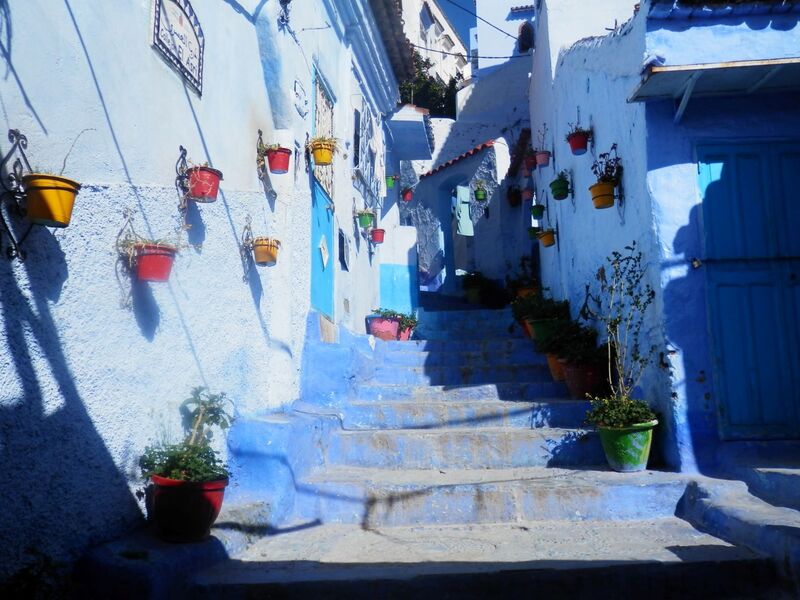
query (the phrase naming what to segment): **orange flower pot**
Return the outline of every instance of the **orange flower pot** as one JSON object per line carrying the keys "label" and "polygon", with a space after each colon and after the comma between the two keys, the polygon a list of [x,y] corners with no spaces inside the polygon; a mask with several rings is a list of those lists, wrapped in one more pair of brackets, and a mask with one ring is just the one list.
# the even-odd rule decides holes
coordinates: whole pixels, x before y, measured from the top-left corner
{"label": "orange flower pot", "polygon": [[611,208],[614,204],[614,193],[616,184],[612,182],[599,182],[589,187],[589,190],[592,196],[592,200],[595,208],[600,209]]}
{"label": "orange flower pot", "polygon": [[50,227],[67,227],[70,222],[75,198],[81,187],[79,183],[63,177],[45,174],[31,174],[23,176],[22,181],[26,196],[27,218],[33,223]]}
{"label": "orange flower pot", "polygon": [[275,265],[277,262],[278,254],[281,244],[279,240],[266,237],[260,237],[253,240],[253,245],[254,261],[260,265]]}
{"label": "orange flower pot", "polygon": [[565,381],[565,375],[563,365],[559,360],[558,356],[551,353],[546,353],[547,363],[552,377],[554,381]]}
{"label": "orange flower pot", "polygon": [[552,230],[547,230],[539,233],[538,238],[540,242],[543,247],[549,247],[555,245],[555,232]]}

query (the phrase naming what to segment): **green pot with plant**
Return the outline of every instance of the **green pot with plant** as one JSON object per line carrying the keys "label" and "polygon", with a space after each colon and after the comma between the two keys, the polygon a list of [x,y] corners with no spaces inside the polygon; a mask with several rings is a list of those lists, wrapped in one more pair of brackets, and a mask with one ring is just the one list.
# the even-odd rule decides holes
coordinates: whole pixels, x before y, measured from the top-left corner
{"label": "green pot with plant", "polygon": [[211,527],[219,514],[230,475],[228,468],[210,445],[214,427],[224,431],[231,425],[232,418],[226,409],[230,402],[224,393],[212,394],[204,387],[196,387],[180,409],[187,432],[184,440],[176,444],[163,442],[146,448],[139,462],[144,477],[151,479],[152,487],[148,505],[148,519],[155,524],[160,538],[174,542],[196,542],[207,538]]}
{"label": "green pot with plant", "polygon": [[487,193],[484,181],[478,180],[475,184],[474,192],[475,200],[482,202],[486,201],[487,197]]}
{"label": "green pot with plant", "polygon": [[536,203],[532,205],[531,209],[531,213],[532,217],[536,219],[540,219],[543,217],[545,210],[545,205]]}
{"label": "green pot with plant", "polygon": [[374,212],[370,209],[363,210],[357,211],[357,216],[358,222],[360,227],[366,229],[372,227],[374,223]]}
{"label": "green pot with plant", "polygon": [[315,166],[324,166],[331,165],[333,161],[333,156],[339,151],[339,142],[337,138],[324,136],[317,136],[312,138],[308,143],[308,148],[311,152],[313,156]]}
{"label": "green pot with plant", "polygon": [[570,320],[569,301],[558,301],[539,295],[531,295],[517,298],[512,302],[512,313],[517,320],[526,323],[532,338],[538,341],[547,339],[555,333],[561,327]]}
{"label": "green pot with plant", "polygon": [[607,336],[606,346],[607,372],[611,393],[592,398],[592,408],[587,414],[586,420],[597,427],[609,465],[616,471],[627,472],[639,471],[646,468],[651,446],[653,430],[658,423],[656,415],[646,402],[631,397],[652,361],[657,346],[642,341],[646,315],[655,298],[655,291],[645,279],[647,273],[641,253],[634,242],[623,252],[614,251],[607,259],[608,271],[604,265],[596,274],[600,285],[600,294],[590,297],[596,307],[590,313],[604,325]]}
{"label": "green pot with plant", "polygon": [[561,170],[556,177],[550,184],[552,196],[556,200],[561,200],[566,199],[569,195],[570,188],[569,175],[566,170]]}
{"label": "green pot with plant", "polygon": [[614,204],[615,194],[615,190],[621,181],[623,170],[621,159],[617,154],[617,145],[616,143],[611,146],[609,152],[600,154],[597,159],[592,165],[592,171],[598,181],[589,188],[594,206],[597,209],[611,208]]}

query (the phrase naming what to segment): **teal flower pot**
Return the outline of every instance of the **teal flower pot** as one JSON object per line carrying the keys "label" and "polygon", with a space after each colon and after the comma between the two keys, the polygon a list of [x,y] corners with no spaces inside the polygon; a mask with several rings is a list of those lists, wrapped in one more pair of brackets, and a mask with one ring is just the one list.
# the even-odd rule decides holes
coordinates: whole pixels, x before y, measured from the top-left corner
{"label": "teal flower pot", "polygon": [[569,181],[562,179],[557,179],[550,183],[551,191],[552,195],[555,200],[562,200],[566,198],[569,194]]}
{"label": "teal flower pot", "polygon": [[598,427],[601,441],[609,466],[614,470],[620,472],[634,472],[646,469],[651,447],[653,429],[658,423],[657,419],[647,422],[637,424],[622,428],[614,428]]}

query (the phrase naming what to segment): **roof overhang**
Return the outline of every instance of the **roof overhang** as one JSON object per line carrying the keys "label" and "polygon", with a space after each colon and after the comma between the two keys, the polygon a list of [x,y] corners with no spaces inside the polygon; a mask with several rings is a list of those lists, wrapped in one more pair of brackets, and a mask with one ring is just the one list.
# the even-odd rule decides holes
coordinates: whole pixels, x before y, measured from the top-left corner
{"label": "roof overhang", "polygon": [[392,153],[398,160],[428,160],[432,158],[433,138],[428,110],[408,104],[401,107],[385,120],[393,139]]}
{"label": "roof overhang", "polygon": [[789,58],[686,65],[663,66],[651,65],[644,72],[641,81],[628,101],[635,102],[669,99],[681,100],[675,120],[679,121],[691,97],[701,97],[746,95],[758,92],[783,92],[800,90],[800,57]]}

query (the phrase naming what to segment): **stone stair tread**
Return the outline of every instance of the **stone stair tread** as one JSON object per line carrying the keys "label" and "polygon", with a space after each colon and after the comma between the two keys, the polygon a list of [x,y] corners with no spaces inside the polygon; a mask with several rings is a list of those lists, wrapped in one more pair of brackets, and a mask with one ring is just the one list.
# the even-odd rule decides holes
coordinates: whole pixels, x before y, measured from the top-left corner
{"label": "stone stair tread", "polygon": [[449,436],[458,436],[467,435],[479,437],[486,437],[504,435],[515,437],[562,437],[573,433],[582,434],[593,434],[597,431],[593,428],[583,427],[565,428],[549,427],[531,428],[525,429],[499,426],[497,427],[486,427],[478,429],[469,427],[437,428],[431,429],[390,429],[368,430],[341,430],[333,432],[336,436],[375,436],[379,435],[392,436],[432,437]]}
{"label": "stone stair tread", "polygon": [[261,540],[230,560],[200,574],[195,583],[201,596],[214,590],[232,592],[242,585],[251,594],[261,585],[332,581],[407,580],[422,576],[449,574],[501,573],[504,578],[514,571],[540,572],[546,577],[554,571],[568,572],[570,578],[583,571],[616,566],[630,574],[632,566],[672,565],[678,568],[692,562],[711,565],[763,563],[761,556],[745,548],[735,546],[697,530],[688,523],[675,517],[651,520],[619,522],[608,521],[572,522],[563,521],[497,524],[389,527],[365,530],[359,525],[327,524],[299,529]]}
{"label": "stone stair tread", "polygon": [[[582,400],[565,397],[545,397],[535,400],[479,399],[465,399],[459,402],[459,406],[471,406],[513,410],[540,407],[552,403],[563,404],[575,404],[588,405],[588,400]],[[453,403],[445,399],[427,398],[420,399],[374,400],[350,400],[347,405],[360,407],[362,406],[371,407],[390,406],[394,407],[405,406],[416,406],[420,407],[431,406],[447,406]]]}
{"label": "stone stair tread", "polygon": [[[360,390],[374,390],[381,391],[385,390],[389,393],[403,391],[411,392],[414,396],[423,396],[427,397],[432,395],[449,396],[466,395],[465,399],[476,399],[481,392],[503,392],[509,395],[520,394],[526,387],[541,387],[543,383],[558,384],[558,382],[525,381],[447,385],[433,385],[401,383],[387,383],[372,381],[368,383],[359,383],[356,387],[356,393]],[[388,401],[392,398],[383,398]],[[508,398],[502,398],[504,402]],[[558,396],[549,396],[553,398]]]}

